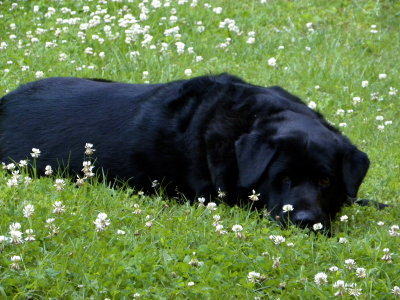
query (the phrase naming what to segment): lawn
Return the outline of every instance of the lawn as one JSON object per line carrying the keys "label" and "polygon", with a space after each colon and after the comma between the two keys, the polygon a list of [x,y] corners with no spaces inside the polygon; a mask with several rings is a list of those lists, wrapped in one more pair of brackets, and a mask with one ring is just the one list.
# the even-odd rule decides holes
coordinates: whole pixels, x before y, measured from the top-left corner
{"label": "lawn", "polygon": [[[400,207],[400,124],[400,13],[400,1],[250,0],[246,1],[210,0],[112,0],[14,1],[2,0],[0,4],[0,96],[23,83],[50,76],[70,76],[107,79],[135,83],[157,83],[203,75],[229,72],[255,84],[266,86],[279,85],[302,98],[305,102],[323,114],[370,157],[371,167],[359,193],[360,197],[391,204],[390,208],[380,211],[372,207],[346,206],[333,223],[331,236],[294,227],[282,228],[268,218],[248,208],[230,207],[225,205],[205,206],[196,200],[191,205],[184,195],[179,199],[167,199],[160,186],[154,186],[154,194],[146,195],[127,186],[117,188],[93,179],[78,187],[74,178],[64,178],[60,172],[41,178],[30,175],[25,166],[5,166],[0,172],[0,299],[293,299],[329,299],[343,296],[364,299],[394,299],[400,297]],[[38,160],[27,153],[31,166]]]}

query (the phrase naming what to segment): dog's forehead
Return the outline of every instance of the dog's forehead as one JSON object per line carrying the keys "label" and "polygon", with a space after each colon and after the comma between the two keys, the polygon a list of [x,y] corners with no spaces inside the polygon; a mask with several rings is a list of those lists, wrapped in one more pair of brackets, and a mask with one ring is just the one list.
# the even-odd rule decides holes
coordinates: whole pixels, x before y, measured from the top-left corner
{"label": "dog's forehead", "polygon": [[298,119],[293,119],[278,125],[276,135],[273,139],[276,146],[284,150],[285,153],[292,153],[292,156],[316,160],[322,156],[326,159],[333,160],[342,148],[342,138],[340,134],[331,130],[325,126],[317,119],[299,117]]}
{"label": "dog's forehead", "polygon": [[301,171],[304,177],[307,174],[331,174],[335,173],[340,165],[338,153],[341,151],[335,143],[328,143],[318,140],[309,140],[307,141],[300,135],[286,137],[280,140],[279,145],[277,145],[278,150],[274,160],[274,165],[278,167],[277,171],[280,169],[287,172],[288,168],[292,171]]}

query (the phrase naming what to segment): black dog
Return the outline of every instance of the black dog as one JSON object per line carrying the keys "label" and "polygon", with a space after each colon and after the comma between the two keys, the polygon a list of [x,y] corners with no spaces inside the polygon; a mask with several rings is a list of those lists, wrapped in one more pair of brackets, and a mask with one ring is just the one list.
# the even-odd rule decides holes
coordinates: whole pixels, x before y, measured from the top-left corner
{"label": "black dog", "polygon": [[0,157],[1,161],[23,159],[30,153],[32,147],[39,148],[43,154],[37,161],[37,168],[43,171],[46,165],[56,166],[68,164],[69,170],[80,174],[85,142],[93,143],[96,150],[96,165],[101,166],[109,178],[131,179],[132,184],[139,189],[148,189],[154,179],[162,181],[170,192],[176,188],[189,197],[214,196],[219,189],[226,193],[226,203],[233,204],[252,201],[247,197],[254,191],[260,195],[254,206],[258,208],[267,208],[274,217],[287,218],[281,207],[290,203],[294,209],[290,214],[291,221],[301,226],[307,226],[319,222],[327,225],[343,205],[355,197],[369,166],[368,156],[359,150],[346,138],[324,120],[320,114],[310,109],[298,98],[279,87],[260,87],[249,84],[234,76],[223,74],[218,76],[201,77],[164,84],[130,84],[74,78],[50,78],[26,84],[2,98],[0,106]]}

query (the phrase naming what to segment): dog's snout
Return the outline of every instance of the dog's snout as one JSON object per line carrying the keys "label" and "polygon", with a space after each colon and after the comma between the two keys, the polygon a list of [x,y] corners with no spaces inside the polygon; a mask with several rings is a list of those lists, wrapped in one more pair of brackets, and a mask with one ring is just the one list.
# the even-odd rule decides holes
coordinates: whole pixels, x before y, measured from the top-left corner
{"label": "dog's snout", "polygon": [[297,212],[292,218],[292,223],[296,225],[302,227],[302,228],[311,227],[315,224],[321,222],[322,216],[316,212],[305,210],[304,210]]}

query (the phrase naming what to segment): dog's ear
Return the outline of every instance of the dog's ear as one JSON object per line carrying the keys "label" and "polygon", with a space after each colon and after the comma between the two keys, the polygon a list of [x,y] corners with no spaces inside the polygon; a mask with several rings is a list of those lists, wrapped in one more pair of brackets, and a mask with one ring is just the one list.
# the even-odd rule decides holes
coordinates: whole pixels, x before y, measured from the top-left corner
{"label": "dog's ear", "polygon": [[235,143],[235,150],[239,173],[239,182],[241,187],[247,188],[256,183],[263,173],[272,159],[275,153],[275,148],[268,144],[267,142],[263,141],[260,135],[253,133],[242,135]]}
{"label": "dog's ear", "polygon": [[343,158],[342,165],[342,172],[343,180],[346,192],[349,197],[356,197],[359,187],[368,170],[370,163],[367,155],[363,152],[352,146],[351,148],[347,150]]}

